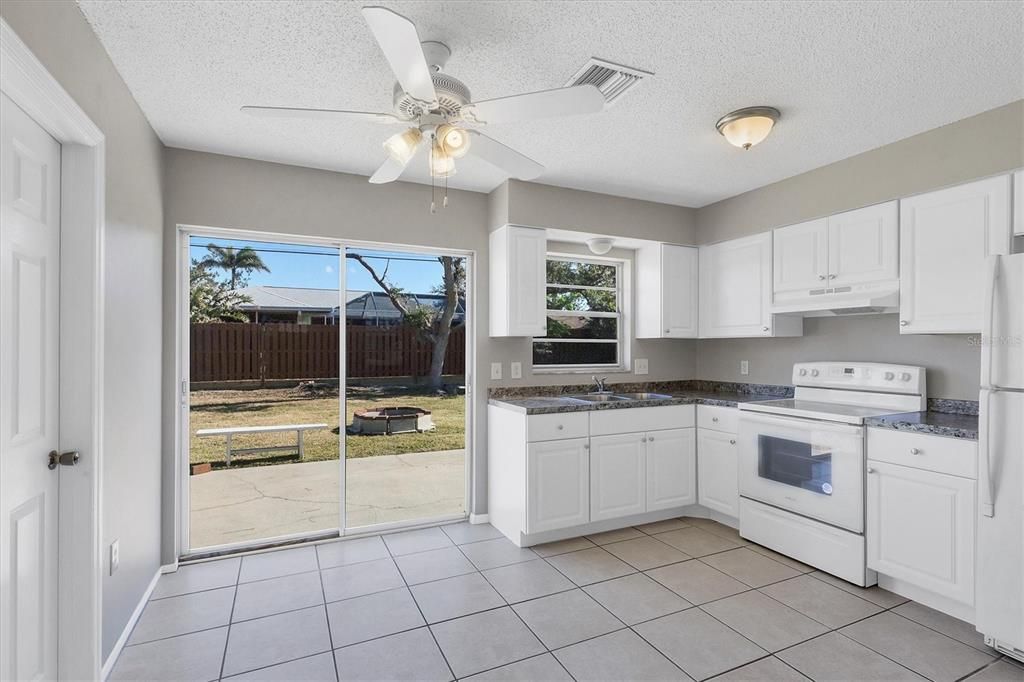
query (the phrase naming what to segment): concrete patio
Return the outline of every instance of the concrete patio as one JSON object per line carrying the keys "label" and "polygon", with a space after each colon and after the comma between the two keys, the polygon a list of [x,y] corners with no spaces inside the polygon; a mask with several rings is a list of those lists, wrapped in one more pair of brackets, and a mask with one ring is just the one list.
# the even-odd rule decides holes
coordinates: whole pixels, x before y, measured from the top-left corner
{"label": "concrete patio", "polygon": [[[190,545],[194,549],[284,535],[338,528],[339,522],[339,468],[337,460],[226,469],[190,477],[191,510]],[[461,513],[465,510],[465,450],[460,449],[432,452],[347,459],[348,497],[346,504],[349,527]]]}

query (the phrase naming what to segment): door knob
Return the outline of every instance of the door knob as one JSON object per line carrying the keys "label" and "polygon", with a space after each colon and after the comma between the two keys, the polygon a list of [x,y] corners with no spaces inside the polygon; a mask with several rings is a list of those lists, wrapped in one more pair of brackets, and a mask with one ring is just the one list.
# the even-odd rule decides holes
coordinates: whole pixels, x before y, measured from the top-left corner
{"label": "door knob", "polygon": [[48,468],[51,470],[56,469],[58,465],[67,466],[74,466],[80,461],[80,453],[77,451],[68,451],[60,453],[53,449],[48,455]]}

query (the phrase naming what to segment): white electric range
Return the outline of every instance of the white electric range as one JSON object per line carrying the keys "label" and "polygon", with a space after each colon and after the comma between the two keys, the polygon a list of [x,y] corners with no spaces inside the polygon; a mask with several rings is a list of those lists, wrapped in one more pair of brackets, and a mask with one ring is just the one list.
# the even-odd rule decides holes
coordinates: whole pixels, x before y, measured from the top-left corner
{"label": "white electric range", "polygon": [[794,398],[740,404],[738,443],[741,536],[861,586],[874,585],[877,576],[866,568],[864,529],[865,462],[865,418],[926,409],[925,368],[873,363],[815,362],[793,365]]}

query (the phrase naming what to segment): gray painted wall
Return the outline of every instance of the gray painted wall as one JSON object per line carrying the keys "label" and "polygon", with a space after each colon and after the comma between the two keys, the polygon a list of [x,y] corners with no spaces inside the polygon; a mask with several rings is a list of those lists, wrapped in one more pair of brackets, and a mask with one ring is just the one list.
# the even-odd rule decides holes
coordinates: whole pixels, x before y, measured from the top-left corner
{"label": "gray painted wall", "polygon": [[106,136],[105,328],[104,468],[102,482],[102,537],[104,544],[120,539],[120,568],[114,576],[105,575],[103,583],[103,657],[109,653],[159,566],[161,394],[161,278],[163,217],[161,152],[163,147],[75,3],[5,0],[0,6],[1,15]]}
{"label": "gray painted wall", "polygon": [[[1024,104],[1022,100],[696,210],[697,243],[705,244],[759,232],[834,213],[1013,170],[1024,166]],[[980,366],[979,350],[968,335],[900,335],[897,315],[874,315],[843,318],[806,318],[803,338],[707,340],[697,341],[697,378],[790,384],[792,362],[833,359],[917,364],[927,367],[930,396],[977,400]],[[750,376],[739,375],[740,360],[750,361]]]}
{"label": "gray painted wall", "polygon": [[[492,195],[452,191],[448,208],[429,214],[429,187],[402,182],[376,186],[368,184],[365,177],[177,149],[165,150],[165,248],[164,271],[165,296],[164,333],[166,339],[174,338],[174,243],[177,224],[181,224],[392,243],[469,250],[477,252],[474,294],[477,302],[476,423],[473,436],[476,459],[471,510],[482,514],[486,509],[486,392],[490,385],[566,384],[589,380],[589,375],[532,375],[530,368],[530,343],[528,339],[493,339],[488,336],[488,271],[487,250],[490,222],[497,216],[512,216],[519,202],[534,203],[530,189],[537,187],[552,215],[537,205],[517,213],[531,225],[569,229],[577,227],[643,238],[690,242],[693,234],[693,210],[604,196],[599,210],[606,220],[603,224],[595,214],[583,221],[572,221],[574,204],[580,207],[579,215],[586,215],[587,208],[580,204],[601,195],[517,183],[512,187],[503,184]],[[657,340],[638,343],[636,356],[650,358],[650,379],[691,378],[695,365],[694,342]],[[165,453],[165,559],[173,558],[173,439],[176,402],[173,391],[166,391],[164,413]],[[490,382],[490,362],[503,362],[506,378],[511,360],[523,361],[523,380]],[[174,350],[168,343],[164,355],[164,376],[170,386],[174,376]],[[652,228],[642,223],[627,225],[621,222],[633,214],[658,217]],[[631,374],[615,374],[613,380],[628,380]]]}

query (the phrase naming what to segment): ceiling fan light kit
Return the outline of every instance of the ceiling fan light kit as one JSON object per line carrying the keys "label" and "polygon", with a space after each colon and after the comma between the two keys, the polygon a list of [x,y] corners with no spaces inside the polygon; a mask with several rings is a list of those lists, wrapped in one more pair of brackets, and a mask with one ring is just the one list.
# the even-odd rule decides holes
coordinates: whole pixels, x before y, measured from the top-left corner
{"label": "ceiling fan light kit", "polygon": [[733,111],[719,119],[716,125],[717,130],[724,136],[729,143],[737,147],[747,150],[764,140],[772,130],[775,124],[781,117],[779,110],[773,107],[765,106],[754,106]]}
{"label": "ceiling fan light kit", "polygon": [[457,79],[441,71],[451,55],[450,47],[438,41],[421,41],[414,22],[386,8],[369,6],[362,8],[362,14],[396,77],[393,93],[394,113],[380,113],[283,107],[243,106],[243,113],[262,117],[297,118],[407,124],[413,126],[383,142],[388,156],[368,180],[375,185],[398,179],[423,145],[423,137],[430,136],[429,170],[431,178],[447,178],[455,173],[455,159],[464,157],[473,147],[473,154],[517,179],[530,180],[540,175],[544,169],[542,165],[482,133],[477,127],[497,123],[600,112],[605,108],[605,95],[591,83],[473,102],[468,87]]}

